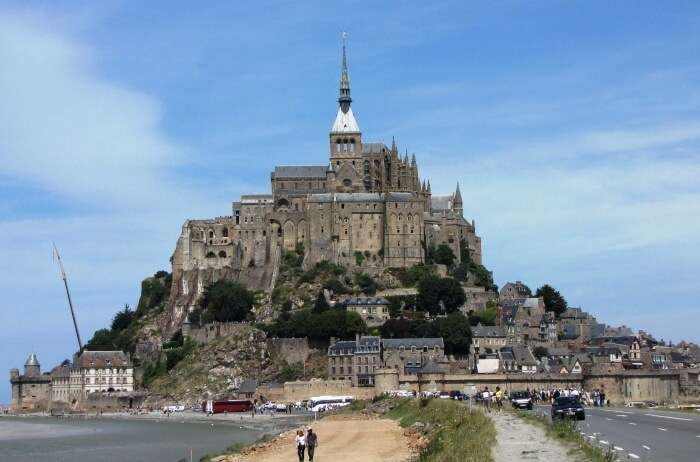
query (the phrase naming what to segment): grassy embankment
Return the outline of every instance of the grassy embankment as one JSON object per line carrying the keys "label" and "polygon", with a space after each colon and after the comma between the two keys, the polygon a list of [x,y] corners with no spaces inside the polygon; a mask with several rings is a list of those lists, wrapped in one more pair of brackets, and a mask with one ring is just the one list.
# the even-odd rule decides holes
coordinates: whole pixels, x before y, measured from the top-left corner
{"label": "grassy embankment", "polygon": [[582,455],[587,462],[612,462],[618,460],[614,452],[611,448],[604,450],[592,444],[583,437],[579,431],[575,421],[569,420],[558,420],[553,422],[545,416],[519,411],[513,411],[522,419],[530,423],[542,426],[546,429],[548,435],[562,442],[567,443],[573,446],[575,451]]}
{"label": "grassy embankment", "polygon": [[430,442],[421,455],[419,461],[424,462],[485,462],[492,461],[491,451],[496,441],[496,431],[492,421],[479,410],[471,410],[459,402],[453,400],[433,399],[416,399],[406,398],[394,400],[394,406],[386,413],[386,417],[397,420],[402,427],[408,427],[417,422],[421,422],[426,425],[427,436]]}
{"label": "grassy embankment", "polygon": [[277,436],[273,434],[265,434],[260,437],[253,443],[236,443],[232,445],[227,448],[222,452],[218,454],[212,455],[208,454],[200,458],[200,462],[209,462],[216,458],[224,456],[232,456],[237,454],[241,452],[246,447],[258,445],[263,444],[272,440]]}

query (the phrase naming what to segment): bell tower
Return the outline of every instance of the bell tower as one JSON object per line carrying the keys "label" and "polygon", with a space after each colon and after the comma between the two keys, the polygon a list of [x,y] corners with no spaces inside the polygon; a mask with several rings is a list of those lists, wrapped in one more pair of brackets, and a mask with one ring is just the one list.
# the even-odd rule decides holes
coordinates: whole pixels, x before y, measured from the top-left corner
{"label": "bell tower", "polygon": [[347,34],[343,32],[342,57],[339,96],[338,101],[339,105],[336,117],[329,136],[330,142],[330,163],[329,168],[333,172],[331,176],[333,185],[333,190],[343,192],[355,192],[364,190],[362,178],[362,149],[361,132],[351,107],[352,100],[350,92],[350,83],[347,60],[346,43]]}

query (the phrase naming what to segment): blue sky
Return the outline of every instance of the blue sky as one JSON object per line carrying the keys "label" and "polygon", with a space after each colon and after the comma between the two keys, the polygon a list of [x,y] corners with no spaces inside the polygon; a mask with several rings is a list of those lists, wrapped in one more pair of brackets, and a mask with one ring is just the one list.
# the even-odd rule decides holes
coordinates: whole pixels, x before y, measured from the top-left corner
{"label": "blue sky", "polygon": [[[572,305],[580,305],[609,324],[627,324],[666,339],[699,341],[700,177],[700,4],[692,1],[384,2],[281,2],[207,2],[194,8],[190,2],[9,2],[0,3],[0,250],[3,256],[0,284],[4,302],[0,315],[0,371],[21,365],[33,350],[47,369],[73,353],[75,343],[61,283],[50,251],[52,239],[60,246],[70,278],[84,338],[105,324],[124,303],[136,304],[141,279],[168,265],[183,219],[229,214],[231,201],[243,192],[263,192],[269,189],[269,171],[277,164],[325,164],[328,135],[337,107],[340,31],[348,30],[353,107],[366,140],[389,142],[394,135],[400,148],[416,153],[421,174],[430,178],[435,193],[451,192],[460,181],[468,220],[474,218],[483,242],[485,261],[499,284],[519,278],[534,287],[548,282],[561,290]],[[0,402],[9,402],[9,383],[0,383]]]}

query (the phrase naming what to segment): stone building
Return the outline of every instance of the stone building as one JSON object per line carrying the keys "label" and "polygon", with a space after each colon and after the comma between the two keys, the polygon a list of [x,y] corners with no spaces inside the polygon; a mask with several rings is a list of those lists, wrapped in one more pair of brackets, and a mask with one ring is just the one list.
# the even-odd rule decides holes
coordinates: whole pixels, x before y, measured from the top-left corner
{"label": "stone building", "polygon": [[516,281],[515,283],[511,282],[507,282],[503,286],[499,292],[499,300],[502,302],[510,302],[517,301],[524,302],[527,298],[532,296],[531,291],[527,286],[520,281]]}
{"label": "stone building", "polygon": [[390,314],[389,307],[390,303],[385,297],[375,297],[356,296],[348,298],[345,302],[346,310],[351,311],[356,313],[371,327],[382,325],[386,320],[390,319]]}
{"label": "stone building", "polygon": [[388,368],[392,368],[400,372],[400,374],[415,374],[420,373],[423,368],[429,365],[434,369],[437,364],[443,364],[447,362],[444,352],[444,343],[442,338],[398,338],[394,339],[381,339],[382,351],[382,366]]}
{"label": "stone building", "polygon": [[328,350],[328,375],[331,380],[349,380],[355,387],[374,386],[374,369],[381,366],[380,357],[381,351],[380,338],[375,336],[362,336],[358,334],[355,340],[339,341],[332,340]]}
{"label": "stone building", "polygon": [[36,354],[30,354],[25,364],[24,375],[20,375],[17,369],[10,370],[10,380],[12,388],[12,398],[11,411],[16,412],[42,410],[68,405],[74,406],[78,403],[86,400],[91,393],[134,392],[133,367],[127,355],[121,351],[92,351],[84,350],[81,354],[76,354],[72,363],[67,361],[51,370],[51,372],[42,374]]}
{"label": "stone building", "polygon": [[340,89],[336,117],[329,133],[327,159],[322,165],[275,166],[270,177],[271,193],[242,195],[239,201],[233,202],[231,216],[200,220],[187,220],[184,224],[172,258],[173,280],[171,292],[171,324],[180,325],[207,285],[221,278],[234,278],[255,289],[268,290],[272,289],[283,252],[303,249],[305,268],[323,260],[350,267],[373,268],[406,267],[424,262],[426,249],[431,245],[448,244],[459,259],[462,244],[467,246],[471,261],[481,264],[481,239],[476,235],[474,222],[463,219],[464,206],[459,184],[454,194],[433,197],[429,181],[421,179],[415,155],[401,154],[393,138],[391,144],[366,141],[351,107],[350,82],[345,48],[343,44]]}
{"label": "stone building", "polygon": [[51,397],[51,375],[41,373],[41,367],[36,354],[32,353],[27,359],[24,366],[24,374],[20,375],[19,370],[15,368],[10,370],[11,394],[11,403],[10,408],[12,412],[18,412],[38,410],[47,408],[49,402]]}

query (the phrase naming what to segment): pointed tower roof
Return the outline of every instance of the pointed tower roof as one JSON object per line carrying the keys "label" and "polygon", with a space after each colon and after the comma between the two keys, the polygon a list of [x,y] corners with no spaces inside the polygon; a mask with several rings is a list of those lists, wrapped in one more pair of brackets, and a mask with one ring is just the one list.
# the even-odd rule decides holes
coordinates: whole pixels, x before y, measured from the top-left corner
{"label": "pointed tower roof", "polygon": [[346,40],[347,34],[343,32],[342,60],[339,96],[339,108],[332,128],[330,133],[360,133],[360,130],[351,108],[351,104],[352,100],[350,96],[350,82],[347,63],[346,46]]}
{"label": "pointed tower roof", "polygon": [[412,154],[411,165],[415,167],[416,165],[416,159],[415,154]]}
{"label": "pointed tower roof", "polygon": [[31,353],[27,359],[25,363],[25,366],[40,366],[37,356],[35,353]]}
{"label": "pointed tower roof", "polygon": [[459,183],[457,183],[456,191],[454,197],[454,202],[457,203],[461,204],[462,203],[462,199]]}
{"label": "pointed tower roof", "polygon": [[431,187],[429,179],[427,182],[427,191],[430,192],[431,192]]}

